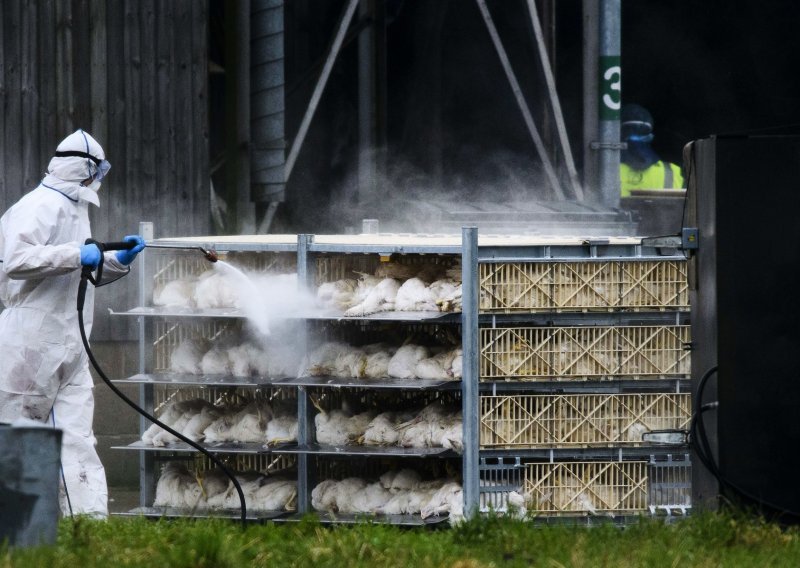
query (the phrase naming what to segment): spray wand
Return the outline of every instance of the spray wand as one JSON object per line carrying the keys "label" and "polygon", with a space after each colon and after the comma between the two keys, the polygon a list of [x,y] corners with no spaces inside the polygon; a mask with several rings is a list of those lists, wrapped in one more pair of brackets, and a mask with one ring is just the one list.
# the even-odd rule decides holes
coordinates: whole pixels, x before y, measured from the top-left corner
{"label": "spray wand", "polygon": [[[240,483],[226,465],[219,459],[202,446],[160,421],[140,407],[117,388],[104,373],[92,352],[86,335],[83,312],[87,287],[90,281],[95,287],[102,285],[103,256],[101,253],[95,276],[92,275],[92,266],[83,267],[78,291],[77,306],[80,332],[83,344],[90,361],[100,377],[112,391],[139,414],[205,455],[224,472],[231,481],[237,492],[240,500],[241,520],[243,527],[246,523],[246,502]],[[108,242],[104,243],[91,239],[87,239],[85,244],[95,244],[102,252],[117,250],[129,250],[136,246],[137,242]],[[217,262],[217,256],[215,252],[198,246],[147,245],[147,247],[160,248],[199,249],[209,262]]]}
{"label": "spray wand", "polygon": [[[199,250],[205,257],[209,261],[213,263],[218,261],[218,256],[215,250],[207,249],[200,246],[184,245],[175,245],[159,244],[147,243],[144,245],[148,248],[175,249],[184,250]],[[110,243],[113,244],[129,244],[127,243]]]}

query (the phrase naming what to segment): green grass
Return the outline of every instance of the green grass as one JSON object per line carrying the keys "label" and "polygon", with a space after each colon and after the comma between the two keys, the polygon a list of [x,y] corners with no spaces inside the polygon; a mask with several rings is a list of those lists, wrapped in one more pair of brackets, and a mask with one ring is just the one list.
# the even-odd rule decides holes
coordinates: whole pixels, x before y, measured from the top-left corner
{"label": "green grass", "polygon": [[397,566],[418,568],[447,566],[458,567],[498,566],[587,567],[612,566],[771,567],[800,566],[800,532],[795,528],[786,529],[759,519],[707,513],[669,524],[646,519],[623,529],[610,525],[590,527],[564,526],[538,526],[522,521],[491,517],[479,519],[450,530],[407,529],[369,524],[329,528],[310,520],[295,524],[253,525],[243,531],[238,524],[219,520],[170,522],[114,518],[108,521],[62,520],[56,546],[13,550],[0,547],[0,567],[121,567],[125,566],[215,568],[258,566],[369,567]]}

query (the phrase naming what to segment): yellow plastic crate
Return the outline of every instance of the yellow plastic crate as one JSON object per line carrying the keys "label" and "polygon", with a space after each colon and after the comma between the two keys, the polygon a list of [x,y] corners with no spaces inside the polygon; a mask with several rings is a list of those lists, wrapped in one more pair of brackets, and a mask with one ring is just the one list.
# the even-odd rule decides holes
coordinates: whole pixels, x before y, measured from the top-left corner
{"label": "yellow plastic crate", "polygon": [[674,260],[658,261],[594,261],[515,263],[483,263],[479,265],[480,297],[480,310],[505,313],[555,311],[684,310],[689,309],[689,302],[686,261]]}
{"label": "yellow plastic crate", "polygon": [[641,434],[650,430],[672,429],[688,429],[691,416],[691,394],[610,394],[481,396],[480,445],[485,449],[599,447],[641,445]]}
{"label": "yellow plastic crate", "polygon": [[524,494],[528,499],[529,510],[539,514],[556,515],[585,514],[640,514],[648,509],[648,475],[647,462],[585,462],[531,463],[526,466],[524,485]]}
{"label": "yellow plastic crate", "polygon": [[583,327],[550,327],[484,328],[480,330],[480,376],[482,380],[510,379],[515,380],[589,379],[677,377],[688,377],[690,370],[690,352],[684,348],[690,339],[690,326],[589,326]]}

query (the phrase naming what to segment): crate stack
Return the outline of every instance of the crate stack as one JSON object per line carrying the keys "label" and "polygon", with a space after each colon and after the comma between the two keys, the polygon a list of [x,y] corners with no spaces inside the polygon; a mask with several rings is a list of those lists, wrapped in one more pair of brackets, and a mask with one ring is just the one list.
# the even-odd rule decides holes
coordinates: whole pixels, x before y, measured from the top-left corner
{"label": "crate stack", "polygon": [[661,256],[659,251],[607,243],[587,243],[577,246],[530,248],[510,259],[479,253],[479,378],[480,508],[502,510],[521,503],[541,518],[602,515],[683,514],[690,508],[690,465],[687,448],[648,446],[641,435],[654,430],[688,429],[691,411],[689,380],[690,365],[688,313],[689,307],[685,259],[678,254]]}

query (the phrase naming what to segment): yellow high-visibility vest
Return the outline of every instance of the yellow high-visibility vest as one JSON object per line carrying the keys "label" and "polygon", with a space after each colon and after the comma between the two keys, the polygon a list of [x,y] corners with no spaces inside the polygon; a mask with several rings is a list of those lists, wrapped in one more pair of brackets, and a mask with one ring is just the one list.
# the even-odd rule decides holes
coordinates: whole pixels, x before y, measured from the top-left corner
{"label": "yellow high-visibility vest", "polygon": [[679,167],[675,164],[662,161],[658,161],[645,170],[635,170],[625,163],[620,163],[621,197],[629,197],[631,189],[676,189],[684,187],[684,181]]}

